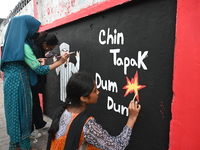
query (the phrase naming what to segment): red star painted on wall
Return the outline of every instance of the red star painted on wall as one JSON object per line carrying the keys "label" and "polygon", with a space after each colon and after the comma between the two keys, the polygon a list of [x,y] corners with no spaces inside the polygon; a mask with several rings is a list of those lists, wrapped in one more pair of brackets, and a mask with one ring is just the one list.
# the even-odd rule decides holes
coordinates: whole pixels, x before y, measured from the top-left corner
{"label": "red star painted on wall", "polygon": [[125,98],[130,92],[130,94],[134,92],[135,94],[133,100],[136,98],[139,103],[140,99],[139,101],[139,95],[138,90],[142,89],[143,88],[147,86],[143,85],[139,85],[138,80],[138,72],[136,71],[134,78],[133,77],[130,81],[128,77],[126,77],[127,85],[122,88],[127,90],[126,91],[124,95]]}

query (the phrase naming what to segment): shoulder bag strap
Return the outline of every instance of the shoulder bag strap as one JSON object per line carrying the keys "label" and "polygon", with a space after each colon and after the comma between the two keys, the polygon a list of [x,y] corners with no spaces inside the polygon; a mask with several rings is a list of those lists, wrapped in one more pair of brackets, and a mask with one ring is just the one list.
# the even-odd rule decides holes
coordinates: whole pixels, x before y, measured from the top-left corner
{"label": "shoulder bag strap", "polygon": [[80,140],[80,137],[82,132],[83,126],[88,118],[88,117],[85,111],[81,113],[80,113],[73,121],[69,129],[68,135],[67,136],[65,145],[64,150],[76,150],[78,149],[78,145]]}

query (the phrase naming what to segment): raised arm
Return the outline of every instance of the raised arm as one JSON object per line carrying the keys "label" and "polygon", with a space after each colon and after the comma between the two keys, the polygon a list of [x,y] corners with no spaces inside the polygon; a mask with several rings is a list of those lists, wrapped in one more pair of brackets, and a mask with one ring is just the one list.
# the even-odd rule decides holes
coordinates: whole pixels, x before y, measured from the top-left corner
{"label": "raised arm", "polygon": [[91,119],[85,124],[84,129],[84,137],[87,142],[92,145],[100,149],[104,149],[121,150],[125,149],[129,142],[132,131],[132,129],[135,123],[141,107],[137,102],[131,101],[129,105],[129,117],[126,125],[123,129],[121,133],[117,136],[111,136],[107,131],[103,129],[101,125],[97,123],[96,122],[94,118]]}
{"label": "raised arm", "polygon": [[28,66],[38,74],[42,75],[50,73],[49,72],[49,71],[54,69],[61,65],[66,61],[69,56],[69,54],[68,53],[64,53],[60,59],[60,60],[50,65],[44,65],[44,66],[40,64],[40,63],[36,58],[36,57],[33,52],[29,45],[27,44],[25,44],[24,49],[25,57],[25,61]]}

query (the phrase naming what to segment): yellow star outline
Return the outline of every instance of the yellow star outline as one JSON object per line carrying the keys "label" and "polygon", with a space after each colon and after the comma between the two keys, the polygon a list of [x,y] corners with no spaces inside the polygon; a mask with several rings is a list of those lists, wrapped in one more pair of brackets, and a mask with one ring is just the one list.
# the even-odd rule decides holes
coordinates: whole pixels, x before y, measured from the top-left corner
{"label": "yellow star outline", "polygon": [[134,92],[135,94],[134,98],[133,99],[134,101],[135,97],[139,103],[140,99],[139,101],[139,95],[138,90],[142,89],[143,88],[147,86],[143,85],[139,85],[138,80],[138,72],[136,71],[134,78],[133,77],[130,81],[128,77],[126,77],[127,85],[126,85],[122,88],[127,90],[126,91],[124,95],[125,98],[130,92],[130,94]]}

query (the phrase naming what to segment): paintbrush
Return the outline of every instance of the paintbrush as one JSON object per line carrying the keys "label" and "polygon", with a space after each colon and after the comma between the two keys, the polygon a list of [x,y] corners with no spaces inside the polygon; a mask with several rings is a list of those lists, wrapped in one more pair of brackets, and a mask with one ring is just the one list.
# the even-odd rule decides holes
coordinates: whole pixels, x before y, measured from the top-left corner
{"label": "paintbrush", "polygon": [[[67,54],[69,54],[70,55],[76,52],[74,51]],[[61,55],[59,56],[56,57],[58,58],[63,57]]]}

